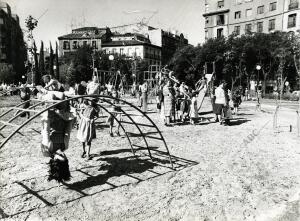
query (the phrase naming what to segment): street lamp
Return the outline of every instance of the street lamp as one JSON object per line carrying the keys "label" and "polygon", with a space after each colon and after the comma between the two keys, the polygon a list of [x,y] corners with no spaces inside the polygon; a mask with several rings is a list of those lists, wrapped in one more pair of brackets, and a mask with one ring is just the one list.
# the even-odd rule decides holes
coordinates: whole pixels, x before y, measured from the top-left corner
{"label": "street lamp", "polygon": [[256,66],[257,74],[257,85],[256,89],[257,95],[257,101],[259,105],[259,97],[258,93],[259,79],[259,72],[261,69],[261,65],[257,64]]}
{"label": "street lamp", "polygon": [[112,69],[114,59],[114,55],[109,55],[109,59],[111,62],[111,71]]}

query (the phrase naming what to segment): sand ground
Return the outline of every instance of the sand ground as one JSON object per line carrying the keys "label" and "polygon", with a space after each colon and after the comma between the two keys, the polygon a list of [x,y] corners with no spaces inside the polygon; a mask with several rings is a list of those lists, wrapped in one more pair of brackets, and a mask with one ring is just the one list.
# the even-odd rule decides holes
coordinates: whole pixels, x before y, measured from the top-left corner
{"label": "sand ground", "polygon": [[[47,182],[47,159],[40,154],[40,146],[39,121],[32,123],[22,132],[24,136],[17,135],[0,150],[0,217],[6,220],[173,220],[209,220],[232,221],[239,220],[292,221],[300,220],[300,139],[297,135],[295,111],[284,108],[279,109],[278,129],[273,130],[273,118],[274,106],[262,105],[262,112],[255,111],[255,104],[248,102],[242,103],[239,115],[235,115],[231,126],[223,126],[214,122],[209,101],[205,101],[202,111],[207,112],[201,115],[202,121],[196,125],[175,125],[171,127],[164,126],[159,115],[152,110],[149,115],[161,130],[172,155],[178,159],[175,164],[176,170],[172,170],[167,162],[151,161],[145,151],[137,151],[137,157],[133,156],[125,136],[110,138],[104,119],[98,129],[97,140],[91,145],[94,158],[90,161],[81,158],[81,144],[75,139],[76,131],[72,134],[70,146],[66,153],[70,161],[72,177],[70,181],[60,184],[54,181]],[[14,101],[1,99],[1,112]],[[155,104],[148,106],[154,111]],[[294,130],[289,132],[290,124]]]}

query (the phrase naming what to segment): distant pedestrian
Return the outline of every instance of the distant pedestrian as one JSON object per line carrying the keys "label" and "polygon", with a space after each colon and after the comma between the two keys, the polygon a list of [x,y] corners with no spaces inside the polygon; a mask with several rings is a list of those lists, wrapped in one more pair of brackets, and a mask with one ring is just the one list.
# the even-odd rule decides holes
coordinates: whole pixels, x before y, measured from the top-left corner
{"label": "distant pedestrian", "polygon": [[218,122],[222,123],[221,115],[224,107],[225,107],[226,103],[225,93],[224,89],[225,81],[221,81],[219,84],[219,85],[215,90],[215,96],[214,109],[216,116],[216,122]]}
{"label": "distant pedestrian", "polygon": [[143,112],[147,112],[148,95],[148,85],[147,81],[144,81],[143,85],[141,87],[141,92],[142,94],[141,98],[142,110]]}

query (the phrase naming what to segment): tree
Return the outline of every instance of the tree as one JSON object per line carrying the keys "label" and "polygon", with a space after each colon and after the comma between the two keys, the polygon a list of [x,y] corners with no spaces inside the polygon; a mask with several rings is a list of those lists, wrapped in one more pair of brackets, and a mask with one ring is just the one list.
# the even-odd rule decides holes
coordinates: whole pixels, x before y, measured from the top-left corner
{"label": "tree", "polygon": [[44,44],[42,40],[41,43],[40,49],[39,60],[39,69],[40,75],[44,75],[45,73],[45,64],[44,59],[45,61],[44,54]]}
{"label": "tree", "polygon": [[38,85],[40,82],[39,64],[38,63],[37,48],[35,42],[34,43],[33,51],[34,59],[34,76],[33,76],[34,78],[32,79],[35,85]]}
{"label": "tree", "polygon": [[51,41],[50,43],[50,50],[49,65],[49,74],[52,76],[54,76],[54,72],[53,68],[54,62],[54,58],[52,46]]}
{"label": "tree", "polygon": [[58,45],[56,41],[55,59],[56,72],[55,75],[56,79],[58,79],[59,81],[60,75],[59,70],[59,66],[58,51]]}

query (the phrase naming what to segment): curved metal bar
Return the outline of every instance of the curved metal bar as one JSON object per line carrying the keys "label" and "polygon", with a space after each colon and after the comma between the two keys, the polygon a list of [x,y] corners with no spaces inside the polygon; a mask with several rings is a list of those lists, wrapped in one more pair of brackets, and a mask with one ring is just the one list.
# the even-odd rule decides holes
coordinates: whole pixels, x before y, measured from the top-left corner
{"label": "curved metal bar", "polygon": [[[146,141],[145,136],[144,134],[140,128],[132,118],[129,114],[128,114],[121,108],[122,113],[125,114],[136,127],[139,131],[142,136],[144,141],[146,145],[146,147],[148,151],[150,157],[152,160],[152,157],[149,147],[147,140]],[[113,102],[107,101],[109,100],[101,99],[108,103],[116,107],[118,105],[111,103]]]}
{"label": "curved metal bar", "polygon": [[[18,117],[24,113],[22,112],[21,112],[15,116],[7,121],[9,123],[16,119]],[[45,102],[40,102],[38,103],[33,105],[28,108],[29,109],[35,108],[35,107],[39,106],[39,105],[44,103]],[[3,125],[0,129],[0,131],[6,127],[8,125]]]}
{"label": "curved metal bar", "polygon": [[[125,129],[121,123],[120,125],[120,121],[112,114],[111,114],[114,119],[115,120],[116,120],[121,127],[125,134],[129,142],[131,149],[131,150],[133,154],[134,156],[135,154],[134,150],[132,144],[132,143],[128,135],[127,134]],[[97,103],[97,105],[103,109],[105,111],[110,114],[110,112],[106,109],[108,108],[106,108],[101,105]]]}
{"label": "curved metal bar", "polygon": [[[14,110],[14,109],[9,108],[9,110],[8,110],[2,114],[1,113],[0,118],[4,116],[10,112]],[[30,102],[30,100],[26,100],[28,101],[25,101],[21,103],[16,106],[13,107],[18,107],[25,104],[25,103]]]}
{"label": "curved metal bar", "polygon": [[56,106],[61,104],[64,102],[73,101],[71,100],[88,97],[97,98],[102,98],[102,100],[108,103],[104,98],[118,100],[116,101],[122,102],[128,105],[139,112],[143,114],[142,115],[146,117],[156,129],[158,132],[164,144],[167,151],[167,153],[169,156],[170,163],[173,169],[173,164],[169,150],[167,146],[166,142],[157,126],[154,123],[149,116],[148,116],[138,108],[126,101],[121,99],[103,95],[82,95],[80,96],[74,96],[68,99],[64,100],[61,101],[49,106],[48,107],[44,109],[39,113],[30,118],[21,125],[3,141],[0,145],[0,149],[7,143],[9,139],[13,136],[21,129],[27,124],[31,121],[50,109],[56,107]]}

